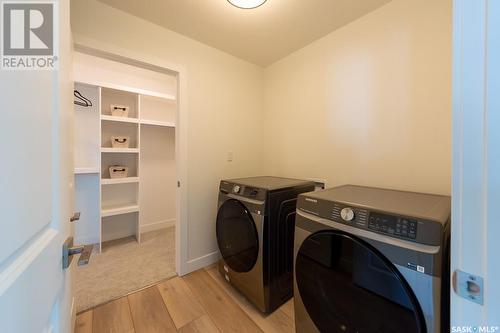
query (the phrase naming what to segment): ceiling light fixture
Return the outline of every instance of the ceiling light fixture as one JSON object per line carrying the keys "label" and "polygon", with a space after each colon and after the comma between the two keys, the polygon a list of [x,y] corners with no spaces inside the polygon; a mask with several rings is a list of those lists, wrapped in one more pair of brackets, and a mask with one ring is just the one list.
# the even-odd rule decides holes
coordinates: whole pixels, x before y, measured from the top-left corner
{"label": "ceiling light fixture", "polygon": [[229,0],[227,1],[233,5],[233,6],[244,9],[253,9],[258,7],[265,3],[268,0]]}

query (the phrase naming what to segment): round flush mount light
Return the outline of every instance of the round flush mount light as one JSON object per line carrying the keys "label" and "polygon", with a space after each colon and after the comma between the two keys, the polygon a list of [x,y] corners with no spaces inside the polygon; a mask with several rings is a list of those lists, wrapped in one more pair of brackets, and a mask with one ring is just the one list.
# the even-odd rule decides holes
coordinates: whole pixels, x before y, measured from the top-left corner
{"label": "round flush mount light", "polygon": [[229,0],[227,1],[233,5],[233,6],[244,9],[253,9],[258,7],[265,3],[268,0]]}

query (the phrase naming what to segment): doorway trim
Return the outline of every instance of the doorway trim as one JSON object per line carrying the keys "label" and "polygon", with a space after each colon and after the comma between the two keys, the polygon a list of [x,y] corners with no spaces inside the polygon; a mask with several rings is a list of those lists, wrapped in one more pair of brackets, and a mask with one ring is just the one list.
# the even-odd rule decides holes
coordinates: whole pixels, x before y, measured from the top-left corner
{"label": "doorway trim", "polygon": [[94,40],[85,38],[74,44],[74,51],[145,69],[168,75],[175,75],[177,79],[177,118],[175,136],[175,151],[177,178],[180,185],[177,188],[176,199],[175,240],[175,251],[176,273],[180,276],[189,273],[188,268],[188,211],[187,207],[188,189],[187,149],[188,131],[187,82],[186,70],[181,66],[170,63],[158,58],[143,55],[130,50],[121,48]]}
{"label": "doorway trim", "polygon": [[[500,224],[500,208],[498,204],[500,197],[500,156],[497,149],[500,144],[500,133],[497,128],[500,123],[500,100],[498,92],[500,84],[500,2],[487,0],[454,0],[453,5],[453,154],[451,256],[452,285],[456,288],[451,293],[451,328],[461,327],[472,328],[476,331],[487,328],[491,332],[499,332],[500,286],[498,282],[500,278],[500,268],[498,263]],[[478,292],[473,293],[463,286],[478,280]]]}

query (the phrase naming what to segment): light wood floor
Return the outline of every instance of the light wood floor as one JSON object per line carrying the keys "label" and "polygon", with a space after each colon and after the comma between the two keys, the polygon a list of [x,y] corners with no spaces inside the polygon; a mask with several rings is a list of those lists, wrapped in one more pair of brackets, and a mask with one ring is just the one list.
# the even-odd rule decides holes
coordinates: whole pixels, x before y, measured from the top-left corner
{"label": "light wood floor", "polygon": [[119,299],[110,303],[98,307],[78,315],[76,325],[76,333],[127,333],[131,332],[140,333],[166,333],[170,332],[191,333],[244,332],[294,332],[293,305],[292,299],[273,313],[267,316],[262,315],[258,310],[236,291],[223,281],[218,272],[216,266],[194,272],[184,277],[176,277],[155,286]]}

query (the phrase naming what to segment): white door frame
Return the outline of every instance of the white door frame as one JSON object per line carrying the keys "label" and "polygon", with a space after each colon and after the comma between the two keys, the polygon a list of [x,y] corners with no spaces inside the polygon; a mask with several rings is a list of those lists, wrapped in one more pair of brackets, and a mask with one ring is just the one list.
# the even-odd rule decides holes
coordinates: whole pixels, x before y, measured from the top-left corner
{"label": "white door frame", "polygon": [[90,39],[85,39],[84,41],[80,41],[73,46],[75,51],[146,69],[165,74],[177,76],[177,118],[175,135],[176,163],[177,179],[180,183],[180,187],[177,188],[176,199],[175,244],[176,270],[177,274],[181,276],[189,273],[188,268],[188,211],[187,207],[188,189],[187,151],[188,127],[187,86],[186,70],[183,67],[166,62],[164,60],[139,54],[126,49],[123,49]]}
{"label": "white door frame", "polygon": [[500,197],[500,0],[454,0],[453,71],[453,167],[451,273],[460,270],[484,279],[484,300],[482,305],[461,297],[452,291],[451,300],[451,324],[452,332],[465,332],[468,328],[472,332],[500,332]]}

